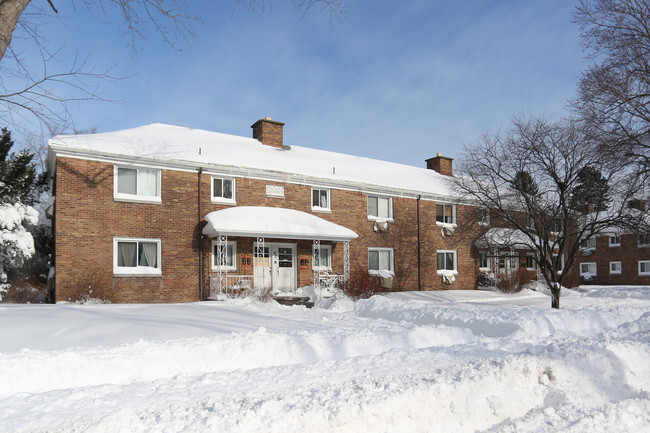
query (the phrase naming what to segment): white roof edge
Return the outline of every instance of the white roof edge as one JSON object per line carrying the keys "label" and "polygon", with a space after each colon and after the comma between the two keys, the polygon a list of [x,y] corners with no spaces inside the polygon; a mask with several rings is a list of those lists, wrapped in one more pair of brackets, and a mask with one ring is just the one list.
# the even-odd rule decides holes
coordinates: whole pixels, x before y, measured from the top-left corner
{"label": "white roof edge", "polygon": [[[49,144],[48,156],[51,150],[54,156],[52,165],[56,168],[56,157],[60,156],[79,159],[88,159],[115,163],[155,165],[171,169],[190,171],[196,171],[200,168],[205,170],[222,171],[229,171],[233,175],[238,175],[234,171],[241,171],[240,175],[242,176],[293,183],[303,184],[299,178],[324,187],[336,187],[371,193],[417,198],[419,196],[423,199],[432,201],[462,204],[471,204],[470,202],[456,197],[416,190],[397,188],[383,185],[358,182],[343,179],[338,180],[305,175],[276,170],[263,170],[242,166],[223,165],[211,163],[201,164],[191,161],[185,161],[177,160],[171,161],[154,158],[133,156],[88,150],[71,149],[66,146],[53,145]],[[287,180],[287,175],[295,175],[296,180]]]}

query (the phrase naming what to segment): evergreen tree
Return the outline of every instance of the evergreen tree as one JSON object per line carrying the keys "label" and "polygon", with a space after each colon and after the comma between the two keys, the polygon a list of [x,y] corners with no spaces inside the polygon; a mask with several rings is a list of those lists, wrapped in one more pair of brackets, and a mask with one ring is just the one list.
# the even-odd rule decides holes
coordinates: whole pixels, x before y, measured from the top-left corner
{"label": "evergreen tree", "polygon": [[35,189],[43,185],[43,176],[37,178],[35,165],[32,161],[34,154],[22,150],[19,154],[9,153],[14,144],[10,131],[3,127],[0,133],[0,203],[12,203],[20,202],[24,204],[32,205],[35,199],[34,195]]}
{"label": "evergreen tree", "polygon": [[571,208],[582,213],[601,212],[608,209],[611,198],[609,193],[610,189],[607,179],[603,177],[601,172],[596,168],[592,166],[585,166],[579,172],[577,176],[577,184],[571,193],[570,202]]}
{"label": "evergreen tree", "polygon": [[32,162],[33,154],[23,151],[17,154],[9,153],[14,143],[8,130],[4,127],[0,133],[0,301],[8,286],[8,273],[22,266],[28,258],[34,254],[34,243],[33,238],[27,228],[38,223],[38,212],[30,206],[35,200],[35,189],[42,183],[43,175],[37,180],[35,165]]}

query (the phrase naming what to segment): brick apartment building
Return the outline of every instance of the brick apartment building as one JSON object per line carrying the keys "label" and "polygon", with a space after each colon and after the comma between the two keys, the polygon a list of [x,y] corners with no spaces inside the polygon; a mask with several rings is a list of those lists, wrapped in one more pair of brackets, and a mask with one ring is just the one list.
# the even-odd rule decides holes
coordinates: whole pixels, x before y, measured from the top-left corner
{"label": "brick apartment building", "polygon": [[[187,302],[207,299],[217,291],[234,284],[264,285],[278,291],[289,292],[324,278],[345,278],[358,271],[380,276],[385,285],[394,290],[475,289],[484,258],[475,240],[489,229],[489,216],[475,207],[458,202],[446,181],[452,173],[452,160],[439,154],[426,161],[426,169],[297,146],[287,146],[283,141],[283,123],[266,118],[252,124],[252,138],[160,124],[101,134],[58,136],[49,140],[48,163],[55,200],[54,216],[56,301],[74,299],[94,287],[103,289],[103,296],[115,302]],[[525,252],[517,252],[522,264],[526,263]]]}
{"label": "brick apartment building", "polygon": [[[618,228],[612,228],[610,232],[606,232],[602,235],[582,240],[580,247],[580,252],[576,260],[578,267],[581,284],[618,285],[650,285],[650,233],[641,229],[635,232]],[[646,212],[646,202],[642,200],[633,200],[628,203],[630,212]]]}

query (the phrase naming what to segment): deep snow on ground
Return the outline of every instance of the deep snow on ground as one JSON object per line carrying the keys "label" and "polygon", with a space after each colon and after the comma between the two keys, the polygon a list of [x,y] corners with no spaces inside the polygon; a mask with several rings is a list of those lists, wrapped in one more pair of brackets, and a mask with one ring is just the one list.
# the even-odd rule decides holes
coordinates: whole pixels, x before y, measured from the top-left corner
{"label": "deep snow on ground", "polygon": [[0,305],[0,432],[9,432],[409,432],[650,432],[650,287],[584,287],[578,291],[564,291],[561,310],[551,310],[548,295],[530,291],[512,295],[481,291],[406,292],[354,302],[340,299],[320,302],[320,308],[288,307],[242,300],[166,305]]}

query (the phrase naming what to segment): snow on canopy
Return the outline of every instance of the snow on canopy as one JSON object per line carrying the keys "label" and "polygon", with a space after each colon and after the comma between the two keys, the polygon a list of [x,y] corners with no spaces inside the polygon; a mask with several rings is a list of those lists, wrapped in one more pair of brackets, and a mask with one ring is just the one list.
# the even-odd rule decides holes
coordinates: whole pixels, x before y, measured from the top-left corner
{"label": "snow on canopy", "polygon": [[207,224],[203,229],[203,235],[214,236],[220,235],[254,237],[258,236],[278,238],[339,241],[346,241],[359,237],[354,231],[318,217],[298,210],[279,208],[246,206],[236,207],[211,212],[205,216]]}
{"label": "snow on canopy", "polygon": [[[84,135],[58,135],[49,140],[50,148],[56,153],[70,153],[91,157],[120,158],[127,155],[137,162],[148,163],[160,162],[221,170],[244,168],[292,174],[290,181],[299,182],[308,177],[340,183],[353,183],[356,187],[381,186],[416,194],[435,196],[447,196],[452,195],[447,183],[448,177],[428,169],[367,158],[291,145],[282,149],[264,145],[256,139],[157,123],[113,132]],[[50,170],[53,161],[50,153]]]}
{"label": "snow on canopy", "polygon": [[525,250],[536,249],[529,239],[520,229],[502,228],[491,228],[482,236],[475,241],[475,246],[479,248],[508,248]]}

